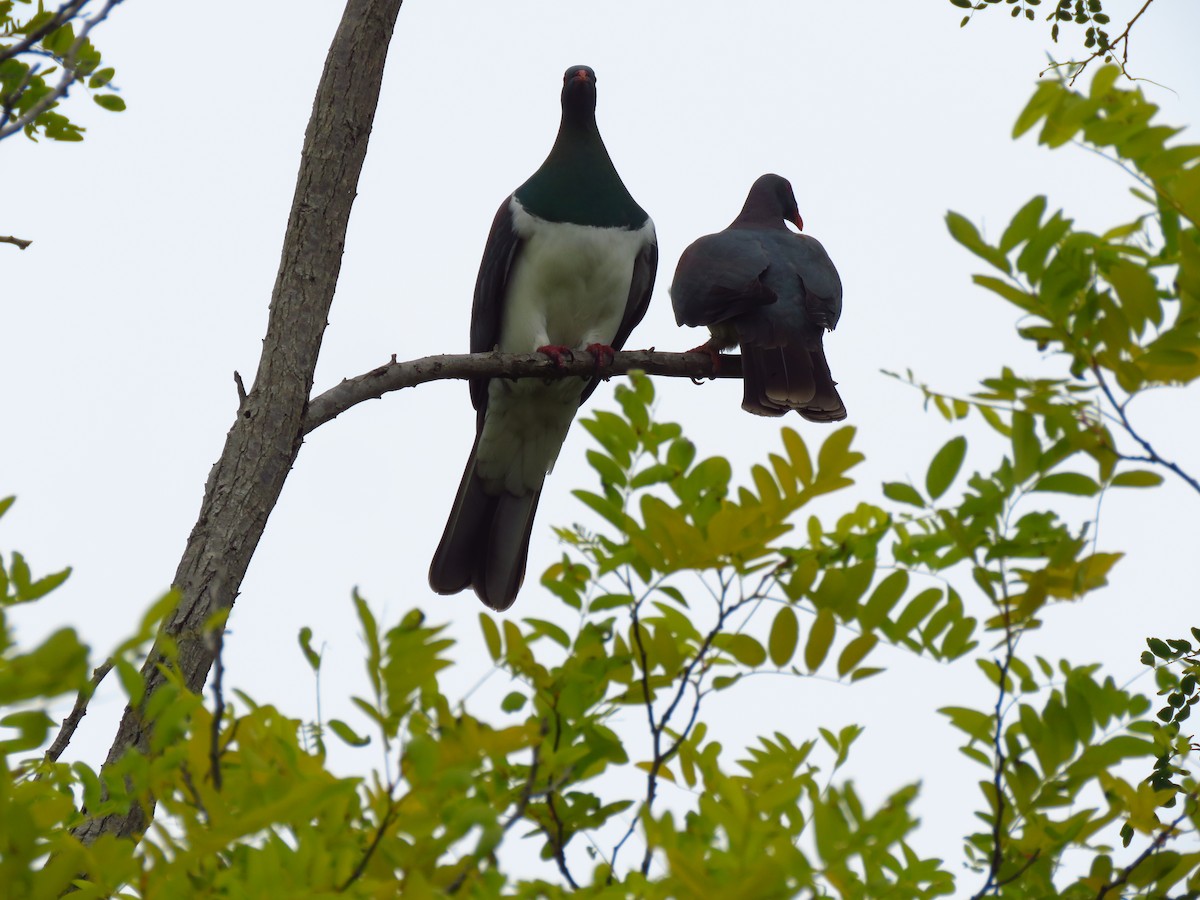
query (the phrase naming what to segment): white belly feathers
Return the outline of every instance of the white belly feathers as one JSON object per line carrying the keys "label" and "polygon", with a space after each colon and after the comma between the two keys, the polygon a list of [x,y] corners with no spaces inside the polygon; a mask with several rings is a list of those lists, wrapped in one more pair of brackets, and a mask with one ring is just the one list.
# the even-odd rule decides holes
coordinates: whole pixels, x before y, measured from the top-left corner
{"label": "white belly feathers", "polygon": [[[515,197],[509,201],[515,228],[525,242],[509,276],[497,349],[506,352],[530,352],[548,344],[580,350],[592,343],[611,344],[625,313],[636,255],[654,234],[652,221],[637,231],[548,222],[526,212]],[[491,492],[502,490],[519,495],[538,489],[554,463],[577,408],[585,382],[578,378],[553,380],[496,378],[490,382],[488,409],[477,452],[477,473]]]}

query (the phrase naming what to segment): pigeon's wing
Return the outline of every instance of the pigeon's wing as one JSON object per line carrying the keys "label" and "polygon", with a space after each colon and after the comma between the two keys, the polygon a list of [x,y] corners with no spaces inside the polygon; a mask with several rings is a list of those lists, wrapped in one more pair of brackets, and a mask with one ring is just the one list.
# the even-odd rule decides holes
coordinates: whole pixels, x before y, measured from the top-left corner
{"label": "pigeon's wing", "polygon": [[[646,314],[655,283],[658,261],[658,248],[656,238],[652,238],[639,252],[635,259],[627,302],[623,316],[611,345],[614,350],[621,349],[633,330]],[[599,384],[600,378],[594,378],[587,385],[580,398],[581,406]]]}
{"label": "pigeon's wing", "polygon": [[837,270],[819,241],[807,235],[789,234],[790,239],[778,251],[788,262],[792,270],[801,282],[804,311],[809,323],[824,330],[833,330],[839,320],[842,308],[842,285]]}
{"label": "pigeon's wing", "polygon": [[[475,288],[470,327],[470,353],[491,352],[498,342],[509,277],[515,259],[523,243],[515,228],[510,197],[505,200],[496,214],[487,240]],[[477,412],[478,428],[482,427],[488,396],[488,378],[472,378],[469,383],[472,402]]]}
{"label": "pigeon's wing", "polygon": [[776,294],[765,282],[772,261],[769,252],[758,237],[747,231],[727,230],[700,238],[687,247],[681,256],[670,291],[674,311],[678,325],[697,326],[716,324],[776,301]]}

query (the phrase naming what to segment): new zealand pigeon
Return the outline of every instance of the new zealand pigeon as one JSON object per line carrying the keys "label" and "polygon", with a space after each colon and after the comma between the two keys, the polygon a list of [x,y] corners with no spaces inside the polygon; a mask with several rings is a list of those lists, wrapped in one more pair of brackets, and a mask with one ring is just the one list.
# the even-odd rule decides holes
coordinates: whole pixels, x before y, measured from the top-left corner
{"label": "new zealand pigeon", "polygon": [[[657,245],[653,222],[627,191],[613,165],[596,125],[596,74],[587,66],[572,66],[564,75],[561,124],[554,144],[543,165],[502,204],[491,227],[475,288],[470,335],[471,352],[549,352],[552,356],[583,348],[601,356],[620,348],[646,312],[656,275]],[[502,611],[512,604],[523,580],[532,525],[544,479],[554,464],[576,411],[599,381],[574,377],[557,379],[471,379],[470,392],[476,412],[476,437],[446,528],[431,565],[429,579],[432,590],[447,595],[472,587],[486,606]]]}
{"label": "new zealand pigeon", "polygon": [[785,219],[804,229],[790,182],[776,174],[765,174],[756,180],[737,219],[724,231],[702,237],[687,247],[681,256],[670,291],[678,325],[709,326],[712,338],[701,347],[713,353],[741,345],[744,385],[743,410],[759,415],[780,416],[793,409],[809,421],[832,422],[846,418],[846,411],[833,382],[822,344],[824,330],[834,330],[841,312],[842,286],[837,272],[821,244],[811,237],[788,230]]}

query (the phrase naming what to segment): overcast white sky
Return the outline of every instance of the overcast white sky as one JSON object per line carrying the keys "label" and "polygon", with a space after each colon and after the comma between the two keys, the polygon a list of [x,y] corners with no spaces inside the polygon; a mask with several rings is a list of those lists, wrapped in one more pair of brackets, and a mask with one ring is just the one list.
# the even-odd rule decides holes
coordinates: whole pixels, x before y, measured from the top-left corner
{"label": "overcast white sky", "polygon": [[[733,219],[753,178],[772,170],[792,179],[808,232],[823,241],[845,282],[845,313],[826,350],[868,462],[855,471],[861,487],[820,507],[831,518],[886,480],[923,479],[925,461],[953,432],[880,369],[911,369],[936,387],[966,393],[1005,362],[1028,369],[1044,365],[1014,335],[1015,310],[969,283],[982,265],[949,239],[942,218],[953,207],[996,235],[1028,197],[1044,192],[1085,227],[1102,230],[1141,212],[1119,170],[1081,149],[1046,150],[1008,136],[1046,61],[1048,30],[990,10],[964,29],[949,2],[558,3],[407,3],[399,19],[317,377],[317,391],[387,360],[466,350],[472,283],[496,205],[542,162],[556,131],[561,71],[585,63],[598,71],[600,128],[624,183],[657,223],[662,263],[652,308],[627,346],[688,349],[699,337],[676,330],[666,289],[683,246]],[[0,244],[0,371],[6,423],[0,449],[0,495],[19,495],[0,535],[0,546],[22,550],[40,573],[71,564],[75,575],[49,602],[15,616],[25,641],[71,622],[103,657],[171,578],[237,403],[232,371],[253,376],[314,87],[342,4],[307,0],[157,4],[129,0],[96,34],[130,109],[112,116],[80,97],[69,108],[89,129],[82,145],[4,141],[0,230],[35,241],[25,253]],[[325,642],[324,711],[366,729],[342,698],[366,690],[349,594],[355,584],[388,623],[416,603],[464,640],[451,683],[469,688],[485,674],[473,594],[436,598],[424,580],[471,442],[474,420],[465,385],[446,381],[361,406],[313,434],[304,446],[244,583],[226,645],[227,681],[300,717],[315,715],[310,676],[294,640],[304,624]],[[785,731],[798,739],[854,721],[868,728],[848,771],[872,797],[923,778],[921,853],[958,859],[961,835],[976,824],[961,800],[981,775],[954,750],[960,739],[933,710],[947,704],[988,705],[987,685],[969,660],[949,668],[881,648],[876,659],[894,670],[852,689],[815,680],[754,679],[711,707],[729,736]],[[1145,635],[1173,636],[1198,623],[1195,520],[1200,499],[1171,481],[1157,494],[1115,492],[1105,500],[1100,547],[1130,552],[1089,608],[1055,608],[1025,647],[1053,658],[1105,661],[1120,681],[1136,673]],[[1169,88],[1143,85],[1171,125],[1200,124],[1200,69],[1194,55],[1200,4],[1158,0],[1136,26],[1130,55],[1133,71]],[[738,473],[779,446],[778,423],[740,413],[738,384],[657,380],[661,417],[682,422],[703,453],[728,455]],[[586,432],[573,429],[541,502],[526,586],[512,613],[544,616],[559,604],[536,586],[540,572],[559,555],[550,526],[591,519],[569,490],[590,483]],[[1132,410],[1148,436],[1193,473],[1200,470],[1200,392],[1142,399]],[[121,704],[112,689],[97,697],[71,751],[94,765],[104,756]],[[375,748],[336,758],[345,772],[376,764]],[[1125,22],[1141,2],[1105,0],[1114,22]],[[794,417],[785,422],[816,443],[830,431]],[[600,389],[590,405],[611,405],[611,388]]]}

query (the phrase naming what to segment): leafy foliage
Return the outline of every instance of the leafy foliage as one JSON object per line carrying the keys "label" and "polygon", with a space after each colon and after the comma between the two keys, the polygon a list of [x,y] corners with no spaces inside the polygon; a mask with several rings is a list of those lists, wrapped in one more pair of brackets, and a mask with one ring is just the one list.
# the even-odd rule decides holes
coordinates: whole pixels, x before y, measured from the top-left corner
{"label": "leafy foliage", "polygon": [[[85,130],[59,111],[59,97],[65,97],[72,86],[82,85],[91,93],[95,103],[103,109],[118,112],[125,109],[125,101],[112,90],[115,68],[103,65],[102,55],[86,34],[92,26],[82,15],[86,2],[66,2],[57,10],[46,10],[40,2],[34,11],[30,0],[0,0],[0,140],[20,129],[31,139],[36,140],[38,135],[57,141],[81,141]],[[94,22],[106,15],[109,7],[105,7]],[[13,123],[23,123],[19,129]]]}
{"label": "leafy foliage", "polygon": [[995,7],[1008,9],[1012,18],[1035,21],[1039,12],[1046,12],[1042,19],[1051,23],[1050,39],[1057,44],[1063,24],[1075,32],[1082,32],[1082,45],[1090,54],[1083,60],[1064,63],[1052,63],[1051,70],[1066,66],[1072,81],[1095,59],[1102,58],[1105,63],[1113,62],[1118,46],[1125,44],[1120,61],[1123,72],[1128,50],[1128,34],[1137,20],[1153,0],[1149,0],[1130,22],[1126,29],[1115,38],[1109,36],[1111,17],[1103,11],[1102,0],[1051,0],[1042,11],[1042,0],[1002,0],[982,0],[950,0],[951,5],[968,11],[959,24],[964,28],[972,19],[975,13]]}

